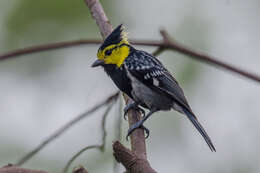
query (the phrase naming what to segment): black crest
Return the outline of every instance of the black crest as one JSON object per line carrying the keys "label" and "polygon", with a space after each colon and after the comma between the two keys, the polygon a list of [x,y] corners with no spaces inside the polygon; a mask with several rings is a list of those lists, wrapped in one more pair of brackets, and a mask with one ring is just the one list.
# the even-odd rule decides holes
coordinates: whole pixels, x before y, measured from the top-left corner
{"label": "black crest", "polygon": [[114,29],[110,35],[106,38],[100,48],[102,50],[106,47],[113,44],[118,44],[121,40],[122,42],[123,37],[122,34],[123,30],[123,26],[121,23],[120,25],[115,28],[117,29]]}

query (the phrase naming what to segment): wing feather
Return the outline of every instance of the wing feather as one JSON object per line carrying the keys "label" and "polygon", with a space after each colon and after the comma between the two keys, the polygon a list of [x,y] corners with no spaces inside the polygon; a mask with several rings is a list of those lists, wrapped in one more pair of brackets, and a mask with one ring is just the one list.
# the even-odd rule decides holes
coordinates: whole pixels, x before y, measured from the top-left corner
{"label": "wing feather", "polygon": [[151,55],[147,53],[142,51],[138,51],[137,54],[133,54],[132,57],[134,61],[134,63],[130,61],[126,61],[125,65],[126,65],[127,70],[136,78],[141,82],[154,91],[157,92],[165,94],[165,96],[170,97],[181,106],[185,107],[188,110],[192,112],[192,111],[187,101],[181,88],[178,83],[175,79],[165,67],[164,69],[164,67],[160,61]]}

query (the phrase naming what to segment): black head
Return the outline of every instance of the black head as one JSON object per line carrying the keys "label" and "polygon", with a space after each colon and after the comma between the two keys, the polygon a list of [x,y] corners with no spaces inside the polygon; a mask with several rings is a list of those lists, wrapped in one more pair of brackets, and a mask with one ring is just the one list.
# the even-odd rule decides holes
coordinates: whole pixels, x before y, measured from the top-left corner
{"label": "black head", "polygon": [[122,24],[120,24],[120,25],[115,28],[117,29],[114,29],[110,35],[106,38],[100,48],[102,50],[108,46],[114,44],[119,44],[124,38],[124,32],[123,30],[124,28]]}
{"label": "black head", "polygon": [[124,30],[124,28],[121,23],[116,29],[115,28],[112,32],[105,40],[104,42],[100,47],[98,51],[97,56],[98,60],[95,61],[92,65],[92,67],[102,66],[110,64],[117,65],[117,67],[121,67],[125,59],[126,59],[130,52],[130,46],[127,38],[126,33]]}

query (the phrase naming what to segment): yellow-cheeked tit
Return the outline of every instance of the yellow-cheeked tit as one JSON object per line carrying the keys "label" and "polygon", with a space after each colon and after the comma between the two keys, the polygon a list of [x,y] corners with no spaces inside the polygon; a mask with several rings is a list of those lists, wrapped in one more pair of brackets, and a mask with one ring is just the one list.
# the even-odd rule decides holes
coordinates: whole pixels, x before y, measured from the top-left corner
{"label": "yellow-cheeked tit", "polygon": [[143,128],[149,136],[149,131],[143,124],[152,114],[158,111],[168,111],[173,109],[187,116],[187,117],[203,137],[211,150],[212,151],[216,151],[214,146],[211,140],[193,112],[187,101],[181,88],[176,80],[157,58],[150,54],[144,51],[135,49],[128,41],[123,26],[119,25],[104,41],[98,50],[97,57],[98,58],[92,65],[92,67],[102,66],[104,70],[120,90],[129,96],[134,102],[130,104],[128,104],[124,110],[126,114],[128,110],[133,108],[141,110],[143,114],[144,112],[140,106],[149,110],[149,113],[143,117],[144,118],[129,128],[127,136],[128,136],[137,128]]}

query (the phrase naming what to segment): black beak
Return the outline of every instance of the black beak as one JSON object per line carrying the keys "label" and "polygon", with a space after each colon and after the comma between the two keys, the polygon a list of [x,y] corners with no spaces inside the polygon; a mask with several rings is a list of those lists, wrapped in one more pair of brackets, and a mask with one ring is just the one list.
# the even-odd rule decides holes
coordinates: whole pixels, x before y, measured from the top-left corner
{"label": "black beak", "polygon": [[96,67],[102,65],[104,65],[104,61],[102,60],[97,60],[90,66],[92,67]]}

